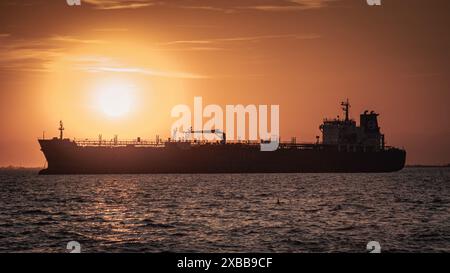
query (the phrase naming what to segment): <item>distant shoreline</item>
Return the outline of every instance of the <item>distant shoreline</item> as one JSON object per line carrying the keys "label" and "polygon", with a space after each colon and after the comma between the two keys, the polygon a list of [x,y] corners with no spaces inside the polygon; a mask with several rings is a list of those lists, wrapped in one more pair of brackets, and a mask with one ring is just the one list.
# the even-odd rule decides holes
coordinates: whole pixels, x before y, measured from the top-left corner
{"label": "distant shoreline", "polygon": [[9,166],[3,166],[5,167],[0,167],[0,170],[39,170],[43,168],[44,167],[25,167]]}
{"label": "distant shoreline", "polygon": [[450,166],[450,164],[446,164],[448,165],[406,165],[405,168],[449,168]]}
{"label": "distant shoreline", "polygon": [[[0,167],[0,171],[7,171],[26,170],[40,170],[44,168],[45,167],[27,167],[9,166],[2,166],[4,167]],[[444,165],[422,165],[419,164],[415,165],[406,165],[405,168],[449,168],[450,166],[450,164]]]}

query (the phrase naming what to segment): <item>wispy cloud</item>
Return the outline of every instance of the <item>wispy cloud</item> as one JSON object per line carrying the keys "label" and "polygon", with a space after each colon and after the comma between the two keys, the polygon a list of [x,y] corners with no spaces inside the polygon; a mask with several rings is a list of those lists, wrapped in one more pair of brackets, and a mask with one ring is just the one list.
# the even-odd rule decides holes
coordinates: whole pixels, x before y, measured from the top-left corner
{"label": "wispy cloud", "polygon": [[125,9],[134,9],[146,7],[151,6],[155,4],[154,1],[144,0],[84,0],[84,2],[95,6],[96,9],[110,10]]}
{"label": "wispy cloud", "polygon": [[177,5],[179,6],[175,6],[175,7],[183,9],[199,10],[208,11],[218,12],[229,13],[234,13],[237,11],[236,7],[232,6],[228,7],[208,6],[204,6],[188,5]]}
{"label": "wispy cloud", "polygon": [[288,34],[281,34],[279,35],[270,35],[250,36],[246,36],[236,37],[224,38],[214,39],[217,41],[231,42],[236,41],[259,41],[269,39],[296,39],[301,40],[305,39],[305,40],[321,38],[319,37],[321,36],[313,34],[309,35]]}
{"label": "wispy cloud", "polygon": [[66,54],[67,47],[76,44],[99,44],[105,42],[100,40],[84,39],[77,37],[56,35],[47,37],[35,38],[31,39],[17,38],[8,34],[0,34],[0,38],[2,41],[0,44],[0,70],[7,71],[23,71],[46,72],[52,72],[52,64],[58,59],[63,58]]}
{"label": "wispy cloud", "polygon": [[126,28],[94,28],[96,29],[92,29],[92,31],[97,32],[126,32],[130,30]]}
{"label": "wispy cloud", "polygon": [[55,45],[47,42],[51,39],[39,39],[35,40],[19,39],[13,39],[10,35],[6,35],[0,44],[0,70],[7,71],[32,71],[47,72],[49,63],[54,59],[63,54],[61,50]]}
{"label": "wispy cloud", "polygon": [[[341,0],[208,0],[121,0],[81,0],[82,4],[95,9],[102,10],[116,10],[131,9],[154,8],[162,7],[167,8],[196,10],[209,12],[235,13],[239,12],[252,11],[278,12],[289,11],[301,11],[326,7],[332,2]],[[56,2],[56,0],[1,0],[0,6],[38,6],[47,5],[46,1],[51,2]]]}
{"label": "wispy cloud", "polygon": [[208,78],[207,76],[189,73],[184,72],[164,71],[157,70],[149,68],[137,67],[110,67],[94,66],[89,67],[85,67],[84,69],[89,72],[103,72],[124,73],[128,73],[139,74],[156,77],[176,78],[193,79],[201,79]]}
{"label": "wispy cloud", "polygon": [[52,39],[50,40],[61,42],[73,43],[88,44],[97,44],[104,43],[104,41],[98,40],[86,39],[82,39],[70,36],[54,36],[50,38]]}
{"label": "wispy cloud", "polygon": [[238,8],[243,9],[254,10],[265,11],[270,11],[274,12],[279,11],[298,11],[314,9],[323,8],[327,6],[328,4],[338,0],[292,0],[288,1],[278,1],[278,3],[256,5],[242,6]]}
{"label": "wispy cloud", "polygon": [[[2,43],[0,43],[0,70],[6,71],[45,72],[54,72],[61,68],[57,63],[63,63],[67,69],[69,69],[91,73],[125,73],[138,74],[155,77],[194,79],[201,79],[208,78],[207,76],[183,71],[162,70],[155,67],[129,64],[104,56],[89,56],[71,55],[66,49],[74,44],[99,44],[106,43],[106,41],[80,38],[75,36],[59,35],[34,39],[13,39],[8,35],[0,35],[2,37]],[[206,50],[205,48],[200,50]]]}
{"label": "wispy cloud", "polygon": [[76,56],[68,59],[73,65],[73,69],[91,73],[116,73],[139,74],[154,77],[175,78],[194,79],[198,79],[209,78],[206,76],[187,72],[173,71],[161,70],[153,67],[145,66],[138,66],[128,65],[120,62],[111,58],[103,56]]}
{"label": "wispy cloud", "polygon": [[[270,35],[248,36],[238,36],[234,37],[214,38],[209,39],[189,40],[178,40],[166,42],[159,43],[159,45],[165,45],[169,46],[176,45],[210,45],[223,43],[234,42],[256,42],[264,40],[273,39],[284,39],[303,40],[307,40],[316,39],[320,38],[320,35],[314,34],[305,35],[291,34],[282,34],[278,35]],[[223,49],[225,48],[212,47],[208,46],[206,47],[196,47],[200,49],[203,48],[206,50],[210,50],[214,48],[216,50]]]}
{"label": "wispy cloud", "polygon": [[143,8],[153,6],[157,7],[162,6],[176,8],[208,11],[217,12],[231,13],[248,10],[265,11],[270,11],[274,12],[279,11],[296,11],[314,9],[325,7],[330,3],[338,0],[252,0],[230,1],[222,1],[218,0],[204,1],[180,0],[178,1],[170,0],[97,0],[83,0],[88,4],[92,5],[97,9],[109,10],[124,9],[132,9]]}

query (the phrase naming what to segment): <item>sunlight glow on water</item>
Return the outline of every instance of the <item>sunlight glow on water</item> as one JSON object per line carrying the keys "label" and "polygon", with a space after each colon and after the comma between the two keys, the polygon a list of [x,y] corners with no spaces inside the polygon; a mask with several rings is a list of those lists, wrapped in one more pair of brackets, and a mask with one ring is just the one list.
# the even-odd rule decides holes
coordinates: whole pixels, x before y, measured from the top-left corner
{"label": "sunlight glow on water", "polygon": [[365,252],[367,242],[375,240],[381,243],[383,251],[402,252],[431,252],[450,251],[450,169],[423,169],[417,168],[389,174],[257,174],[171,175],[100,175],[78,176],[39,176],[30,171],[0,172],[0,252],[64,252],[67,242],[74,240],[80,242],[84,252],[283,252]]}

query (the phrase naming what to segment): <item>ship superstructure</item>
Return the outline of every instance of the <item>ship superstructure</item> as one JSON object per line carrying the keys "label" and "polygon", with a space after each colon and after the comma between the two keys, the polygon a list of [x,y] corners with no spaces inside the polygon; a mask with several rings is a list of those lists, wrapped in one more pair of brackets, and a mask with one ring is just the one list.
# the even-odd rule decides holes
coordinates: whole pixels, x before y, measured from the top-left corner
{"label": "ship superstructure", "polygon": [[325,119],[320,128],[322,132],[322,143],[325,145],[335,145],[339,148],[348,149],[358,149],[378,151],[385,149],[384,135],[380,133],[380,128],[378,124],[378,114],[373,111],[366,111],[360,115],[360,123],[359,127],[354,120],[349,118],[349,113],[350,103],[347,101],[341,103],[344,112],[345,118],[343,119],[338,118],[334,119]]}

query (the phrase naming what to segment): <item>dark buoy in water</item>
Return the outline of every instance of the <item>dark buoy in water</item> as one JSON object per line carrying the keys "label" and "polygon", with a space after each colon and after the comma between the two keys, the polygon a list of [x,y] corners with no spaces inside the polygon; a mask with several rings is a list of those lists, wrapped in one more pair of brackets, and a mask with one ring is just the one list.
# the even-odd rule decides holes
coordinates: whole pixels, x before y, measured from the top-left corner
{"label": "dark buoy in water", "polygon": [[278,197],[277,199],[277,205],[280,205],[281,203]]}

